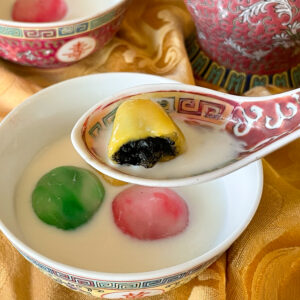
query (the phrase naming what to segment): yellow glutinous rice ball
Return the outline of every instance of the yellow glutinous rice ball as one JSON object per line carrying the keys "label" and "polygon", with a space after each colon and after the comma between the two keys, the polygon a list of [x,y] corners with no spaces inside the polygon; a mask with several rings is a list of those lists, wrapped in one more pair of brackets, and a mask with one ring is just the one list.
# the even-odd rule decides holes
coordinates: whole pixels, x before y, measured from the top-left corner
{"label": "yellow glutinous rice ball", "polygon": [[156,162],[170,160],[185,151],[185,139],[181,131],[170,117],[159,104],[147,99],[132,99],[123,102],[117,110],[114,121],[112,133],[109,143],[108,150],[109,158],[114,162],[119,164],[136,165],[140,165],[149,168],[154,166]]}

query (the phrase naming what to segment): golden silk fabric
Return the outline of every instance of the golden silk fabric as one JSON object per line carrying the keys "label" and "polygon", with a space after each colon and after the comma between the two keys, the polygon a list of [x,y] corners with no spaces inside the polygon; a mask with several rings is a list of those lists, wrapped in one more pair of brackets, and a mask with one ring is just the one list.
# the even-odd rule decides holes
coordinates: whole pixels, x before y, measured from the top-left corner
{"label": "golden silk fabric", "polygon": [[[183,300],[223,300],[227,299],[248,300],[296,300],[300,299],[300,139],[266,157],[264,161],[264,190],[259,208],[248,228],[232,246],[218,261],[187,284],[163,295],[150,298],[154,300],[170,299]],[[0,120],[13,108],[29,96],[42,88],[66,79],[93,73],[106,72],[140,72],[160,75],[186,83],[195,84],[191,67],[184,46],[184,40],[193,29],[193,24],[181,0],[134,0],[131,5],[119,33],[105,48],[80,62],[62,70],[39,70],[23,67],[0,61]],[[89,300],[96,299],[70,290],[58,284],[43,274],[24,259],[11,245],[0,232],[0,300],[69,300]],[[261,88],[248,92],[251,96],[278,92],[270,86],[268,89]],[[196,84],[206,85],[203,81]]]}

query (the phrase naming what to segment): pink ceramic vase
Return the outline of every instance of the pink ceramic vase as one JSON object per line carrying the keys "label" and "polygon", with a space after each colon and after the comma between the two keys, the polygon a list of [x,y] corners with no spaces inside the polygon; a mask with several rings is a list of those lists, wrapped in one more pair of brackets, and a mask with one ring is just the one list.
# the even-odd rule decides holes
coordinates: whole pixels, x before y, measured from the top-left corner
{"label": "pink ceramic vase", "polygon": [[[281,81],[281,86],[292,87],[299,86],[300,80],[300,68],[296,68],[300,61],[300,0],[196,0],[185,0],[186,5],[192,16],[197,30],[197,41],[204,53],[214,62],[228,70],[234,70],[248,75],[253,74],[266,77],[257,78],[267,83],[274,83],[267,77],[276,74],[280,76],[274,79]],[[284,72],[294,72],[295,74],[284,74]],[[221,85],[222,80],[217,84]]]}

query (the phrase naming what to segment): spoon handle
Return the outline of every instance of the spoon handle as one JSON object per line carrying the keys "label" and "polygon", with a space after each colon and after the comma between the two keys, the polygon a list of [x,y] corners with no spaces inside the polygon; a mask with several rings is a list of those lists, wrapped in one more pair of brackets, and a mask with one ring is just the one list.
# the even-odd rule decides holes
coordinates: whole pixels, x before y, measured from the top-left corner
{"label": "spoon handle", "polygon": [[270,97],[264,100],[252,100],[249,98],[236,106],[232,114],[232,118],[227,125],[227,130],[231,132],[240,140],[245,142],[247,152],[254,152],[269,145],[274,142],[293,133],[300,137],[300,89],[298,89],[281,95]]}

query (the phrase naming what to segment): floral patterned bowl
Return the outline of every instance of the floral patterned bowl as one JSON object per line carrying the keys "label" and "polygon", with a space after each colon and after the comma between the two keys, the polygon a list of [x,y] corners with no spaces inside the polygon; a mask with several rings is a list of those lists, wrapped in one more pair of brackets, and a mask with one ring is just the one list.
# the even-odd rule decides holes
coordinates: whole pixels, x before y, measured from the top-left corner
{"label": "floral patterned bowl", "polygon": [[[70,134],[76,120],[91,106],[96,104],[101,99],[127,88],[144,83],[168,83],[173,82],[162,77],[131,73],[106,73],[73,79],[53,86],[42,91],[31,97],[8,115],[4,121],[0,123],[0,163],[2,172],[0,172],[0,229],[23,256],[47,275],[64,286],[88,295],[109,299],[131,299],[145,296],[158,295],[181,285],[190,280],[216,260],[233,242],[242,232],[252,219],[260,200],[263,180],[261,162],[256,162],[234,173],[210,183],[210,191],[201,185],[206,200],[202,198],[208,205],[201,206],[205,221],[194,234],[203,238],[208,236],[212,243],[206,243],[206,249],[201,254],[196,250],[194,258],[163,268],[158,267],[149,271],[134,273],[108,273],[92,267],[81,268],[64,260],[58,261],[32,246],[25,239],[15,211],[14,193],[20,177],[26,167],[33,157],[40,149],[63,135]],[[67,256],[74,256],[76,261],[83,260],[78,251],[69,246]],[[217,230],[215,235],[208,233],[210,228],[216,226]],[[224,205],[219,214],[212,216],[209,211],[214,212]],[[95,262],[101,255],[89,254]],[[189,240],[185,243],[195,245],[195,240]],[[114,259],[105,257],[112,264],[116,263]],[[54,248],[61,248],[60,244],[53,244]],[[137,264],[137,258],[130,263]],[[120,255],[125,249],[120,248]],[[219,197],[219,202],[214,201]],[[143,254],[142,258],[147,259]],[[224,220],[218,223],[220,219]]]}
{"label": "floral patterned bowl", "polygon": [[8,20],[14,1],[11,0],[7,1],[1,1],[0,8],[0,57],[22,65],[43,68],[55,68],[67,66],[84,58],[98,49],[102,48],[106,43],[110,41],[119,28],[128,4],[128,0],[100,1],[95,1],[91,0],[85,1],[85,5],[81,12],[72,13],[70,7],[80,5],[80,1],[67,1],[69,8],[68,14],[64,20],[58,22],[44,23],[33,23],[17,22]]}

